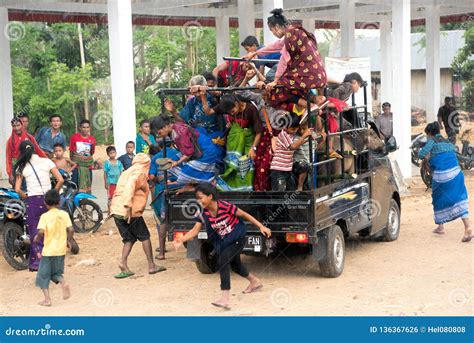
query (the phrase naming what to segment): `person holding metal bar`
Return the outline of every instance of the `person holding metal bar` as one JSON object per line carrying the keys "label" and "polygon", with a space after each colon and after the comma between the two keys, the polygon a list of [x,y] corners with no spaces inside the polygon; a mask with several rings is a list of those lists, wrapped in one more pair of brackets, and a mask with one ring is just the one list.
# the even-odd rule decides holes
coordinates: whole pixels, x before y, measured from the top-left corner
{"label": "person holding metal bar", "polygon": [[216,78],[218,87],[226,87],[235,86],[239,84],[244,78],[247,72],[251,67],[248,62],[244,61],[224,61],[223,63],[217,66],[213,70],[213,74]]}
{"label": "person holding metal bar", "polygon": [[[300,26],[293,25],[284,17],[282,9],[274,9],[267,21],[269,28],[272,32],[279,40],[274,43],[256,51],[248,53],[245,58],[249,60],[257,56],[261,56],[276,52],[280,52],[281,56],[274,80],[266,86],[268,90],[272,91],[269,101],[270,106],[290,111],[303,113],[307,105],[306,96],[310,89],[317,89],[322,90],[326,84],[327,78],[322,59],[318,51],[316,39],[312,33],[310,33]],[[320,95],[311,95],[311,102],[318,105],[323,103],[325,99]],[[276,84],[286,86],[282,88],[275,88]]]}
{"label": "person holding metal bar", "polygon": [[[259,44],[258,40],[255,36],[249,35],[241,42],[241,46],[249,53],[254,52],[260,49],[264,48],[264,46]],[[256,62],[255,65],[263,75],[266,67],[271,69],[278,62]],[[267,55],[261,56],[262,59],[271,59],[280,60],[281,56],[280,52],[274,52],[276,53],[271,53]]]}

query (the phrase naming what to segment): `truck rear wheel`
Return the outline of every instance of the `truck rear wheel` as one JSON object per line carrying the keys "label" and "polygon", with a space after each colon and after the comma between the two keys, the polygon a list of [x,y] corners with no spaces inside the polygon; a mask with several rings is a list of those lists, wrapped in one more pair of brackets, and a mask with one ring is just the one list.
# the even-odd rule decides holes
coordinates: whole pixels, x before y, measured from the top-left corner
{"label": "truck rear wheel", "polygon": [[213,245],[204,240],[201,245],[200,255],[200,259],[195,261],[196,266],[200,273],[205,274],[211,274],[217,272],[217,257],[214,251]]}
{"label": "truck rear wheel", "polygon": [[342,273],[344,268],[345,252],[345,244],[344,235],[340,227],[335,225],[327,229],[326,250],[326,255],[319,263],[320,268],[321,272],[324,277],[334,278],[340,276]]}

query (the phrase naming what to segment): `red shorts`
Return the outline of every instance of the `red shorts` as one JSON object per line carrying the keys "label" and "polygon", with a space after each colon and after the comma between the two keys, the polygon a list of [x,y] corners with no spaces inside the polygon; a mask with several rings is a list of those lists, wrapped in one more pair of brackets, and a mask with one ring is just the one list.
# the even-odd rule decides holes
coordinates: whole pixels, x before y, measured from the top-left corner
{"label": "red shorts", "polygon": [[116,184],[109,184],[108,187],[108,198],[110,201],[113,197],[116,189]]}

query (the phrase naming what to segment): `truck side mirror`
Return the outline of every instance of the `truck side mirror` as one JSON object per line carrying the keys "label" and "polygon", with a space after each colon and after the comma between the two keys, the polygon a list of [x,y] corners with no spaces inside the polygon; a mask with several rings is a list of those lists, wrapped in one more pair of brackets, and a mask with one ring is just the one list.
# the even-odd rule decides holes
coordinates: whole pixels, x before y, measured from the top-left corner
{"label": "truck side mirror", "polygon": [[394,136],[391,136],[387,138],[385,142],[385,146],[384,150],[387,154],[395,151],[398,149],[396,139]]}

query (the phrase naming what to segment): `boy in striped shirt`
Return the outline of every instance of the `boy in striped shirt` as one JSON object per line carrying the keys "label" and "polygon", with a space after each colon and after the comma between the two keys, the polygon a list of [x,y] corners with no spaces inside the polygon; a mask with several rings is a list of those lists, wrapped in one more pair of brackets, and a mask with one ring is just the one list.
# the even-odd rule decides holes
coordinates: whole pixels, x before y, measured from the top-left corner
{"label": "boy in striped shirt", "polygon": [[306,139],[312,135],[313,129],[311,128],[306,128],[299,139],[293,142],[295,136],[298,131],[300,118],[296,114],[292,113],[287,117],[289,122],[286,129],[285,127],[278,136],[272,139],[272,144],[273,156],[270,168],[271,172],[271,185],[273,191],[278,191],[295,190],[296,186],[292,171],[294,160],[294,152],[304,143]]}

